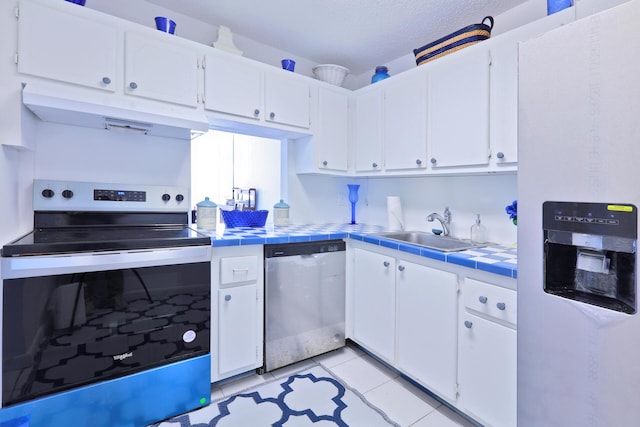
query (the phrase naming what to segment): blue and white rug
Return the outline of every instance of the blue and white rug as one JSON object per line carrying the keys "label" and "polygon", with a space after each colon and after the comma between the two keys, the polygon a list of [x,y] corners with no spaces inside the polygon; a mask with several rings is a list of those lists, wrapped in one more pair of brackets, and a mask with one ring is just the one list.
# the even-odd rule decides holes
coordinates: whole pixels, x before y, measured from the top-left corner
{"label": "blue and white rug", "polygon": [[259,427],[265,426],[286,427],[327,427],[331,426],[350,427],[379,427],[398,426],[381,411],[367,402],[358,392],[347,387],[332,373],[320,365],[316,365],[291,376],[273,380],[249,390],[213,402],[208,406],[153,425],[152,427]]}

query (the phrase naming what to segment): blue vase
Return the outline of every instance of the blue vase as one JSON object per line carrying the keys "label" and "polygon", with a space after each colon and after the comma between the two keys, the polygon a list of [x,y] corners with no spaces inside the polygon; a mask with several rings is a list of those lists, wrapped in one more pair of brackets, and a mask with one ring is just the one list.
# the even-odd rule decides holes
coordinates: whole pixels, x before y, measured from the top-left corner
{"label": "blue vase", "polygon": [[373,75],[371,79],[371,83],[375,83],[376,82],[387,78],[391,76],[388,74],[388,70],[386,66],[377,66],[375,70],[375,74]]}
{"label": "blue vase", "polygon": [[355,208],[356,204],[358,201],[358,190],[360,186],[361,185],[349,184],[348,183],[349,193],[349,200],[351,203],[351,224],[356,224],[355,215]]}
{"label": "blue vase", "polygon": [[569,7],[573,6],[573,0],[547,0],[547,9],[548,15],[558,12]]}

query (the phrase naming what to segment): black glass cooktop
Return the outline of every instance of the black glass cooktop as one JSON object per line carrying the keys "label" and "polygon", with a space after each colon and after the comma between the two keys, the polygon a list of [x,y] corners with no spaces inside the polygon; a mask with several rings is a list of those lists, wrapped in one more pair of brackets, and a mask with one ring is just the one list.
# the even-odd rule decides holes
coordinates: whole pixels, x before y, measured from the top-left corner
{"label": "black glass cooktop", "polygon": [[[87,226],[81,226],[75,222],[71,225],[57,223],[58,227],[42,228],[37,228],[32,232],[2,247],[2,256],[6,257],[11,256],[103,251],[157,248],[211,245],[210,237],[190,228],[185,224],[163,224],[159,221],[154,221],[154,225],[135,225],[131,226],[121,225],[127,221],[118,221],[118,225],[100,225],[93,223]],[[37,220],[36,224],[43,223]]]}

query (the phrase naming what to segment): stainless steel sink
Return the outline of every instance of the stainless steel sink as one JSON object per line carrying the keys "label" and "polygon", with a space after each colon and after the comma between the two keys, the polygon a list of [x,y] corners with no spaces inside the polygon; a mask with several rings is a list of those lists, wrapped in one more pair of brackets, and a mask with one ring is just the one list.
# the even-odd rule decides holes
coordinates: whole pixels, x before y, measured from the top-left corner
{"label": "stainless steel sink", "polygon": [[417,231],[402,231],[398,232],[390,232],[375,234],[375,236],[411,244],[437,250],[444,252],[452,252],[465,250],[475,248],[489,246],[489,244],[477,244],[469,241],[446,236],[435,235],[427,232]]}

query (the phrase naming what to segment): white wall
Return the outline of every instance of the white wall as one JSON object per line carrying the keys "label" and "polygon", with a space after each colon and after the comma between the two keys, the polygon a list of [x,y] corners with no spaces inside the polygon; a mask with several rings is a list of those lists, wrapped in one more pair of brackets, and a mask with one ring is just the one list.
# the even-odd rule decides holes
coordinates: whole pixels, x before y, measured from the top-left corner
{"label": "white wall", "polygon": [[42,179],[69,180],[114,183],[136,183],[141,184],[190,186],[190,141],[144,135],[125,134],[104,130],[43,122],[39,121],[36,129],[35,178]]}

